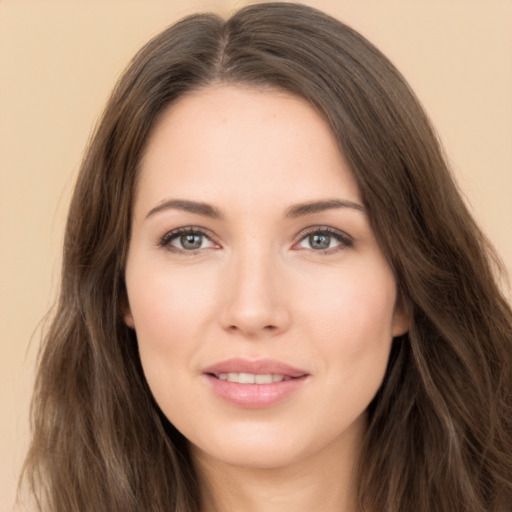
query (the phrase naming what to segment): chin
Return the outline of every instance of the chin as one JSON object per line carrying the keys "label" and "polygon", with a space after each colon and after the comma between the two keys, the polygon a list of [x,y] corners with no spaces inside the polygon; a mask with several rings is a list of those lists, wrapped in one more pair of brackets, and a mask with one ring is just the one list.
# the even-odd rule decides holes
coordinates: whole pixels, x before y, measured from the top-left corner
{"label": "chin", "polygon": [[364,418],[360,417],[361,422],[357,420],[344,428],[330,429],[308,428],[312,426],[310,421],[301,425],[299,420],[291,424],[287,423],[283,425],[239,423],[220,428],[215,432],[210,431],[209,435],[195,439],[193,435],[189,438],[192,448],[192,455],[196,458],[226,465],[254,469],[277,469],[294,466],[294,464],[309,458],[312,460],[323,452],[353,447],[359,444]]}
{"label": "chin", "polygon": [[292,451],[287,447],[274,443],[248,443],[247,440],[243,443],[239,444],[232,444],[216,447],[210,447],[206,450],[200,448],[195,445],[192,449],[192,454],[200,458],[213,459],[218,463],[240,468],[253,469],[263,469],[267,470],[283,468],[292,465],[301,459],[306,454],[302,454],[300,448],[296,447]]}

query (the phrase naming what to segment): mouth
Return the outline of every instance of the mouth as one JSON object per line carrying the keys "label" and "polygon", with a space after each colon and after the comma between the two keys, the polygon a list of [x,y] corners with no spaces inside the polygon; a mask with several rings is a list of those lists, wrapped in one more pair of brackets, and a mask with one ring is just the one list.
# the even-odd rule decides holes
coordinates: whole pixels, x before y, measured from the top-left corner
{"label": "mouth", "polygon": [[293,379],[298,377],[292,377],[280,374],[255,374],[242,372],[238,373],[234,372],[227,373],[211,374],[210,375],[220,380],[242,384],[269,384]]}
{"label": "mouth", "polygon": [[306,371],[275,360],[257,360],[253,361],[236,358],[218,363],[204,370],[203,373],[215,395],[231,405],[241,408],[254,409],[271,407],[292,396],[302,388],[310,374]]}
{"label": "mouth", "polygon": [[217,363],[204,369],[203,373],[207,374],[220,380],[244,384],[268,384],[305,376],[309,374],[307,371],[293,366],[278,360],[268,359],[262,359],[252,360],[241,358],[231,358]]}

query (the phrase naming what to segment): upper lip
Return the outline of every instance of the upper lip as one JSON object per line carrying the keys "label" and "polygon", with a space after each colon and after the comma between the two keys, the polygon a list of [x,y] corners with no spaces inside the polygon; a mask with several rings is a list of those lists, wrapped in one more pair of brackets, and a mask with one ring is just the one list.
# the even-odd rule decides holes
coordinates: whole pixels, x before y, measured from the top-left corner
{"label": "upper lip", "polygon": [[266,374],[281,375],[294,378],[308,375],[307,371],[292,366],[281,361],[269,359],[263,359],[251,360],[240,358],[231,358],[214,364],[204,369],[202,373],[218,375],[222,373],[239,373]]}

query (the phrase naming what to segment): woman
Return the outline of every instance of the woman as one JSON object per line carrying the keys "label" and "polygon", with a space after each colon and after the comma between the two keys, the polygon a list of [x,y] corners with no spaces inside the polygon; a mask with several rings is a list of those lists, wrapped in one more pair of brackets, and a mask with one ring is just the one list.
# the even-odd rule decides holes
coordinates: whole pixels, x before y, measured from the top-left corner
{"label": "woman", "polygon": [[429,122],[403,78],[381,53],[352,29],[306,6],[276,3],[246,7],[226,21],[211,15],[190,16],[159,35],[139,52],[115,89],[83,163],[68,216],[60,302],[42,352],[34,400],[34,437],[25,468],[43,510],[162,510],[191,511],[264,510],[425,511],[508,511],[512,502],[512,419],[511,398],[512,314],[492,275],[497,260],[467,211],[452,180]]}

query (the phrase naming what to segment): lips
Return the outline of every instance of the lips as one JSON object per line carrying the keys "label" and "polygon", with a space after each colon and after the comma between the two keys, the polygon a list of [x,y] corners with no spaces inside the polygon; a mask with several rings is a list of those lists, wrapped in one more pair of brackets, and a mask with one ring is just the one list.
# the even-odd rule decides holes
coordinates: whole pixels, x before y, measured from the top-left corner
{"label": "lips", "polygon": [[267,359],[263,359],[252,361],[239,358],[234,358],[217,363],[204,369],[203,373],[218,376],[222,374],[237,373],[260,375],[270,374],[271,375],[281,375],[290,378],[296,378],[308,375],[307,371],[294,367],[280,361]]}
{"label": "lips", "polygon": [[309,375],[307,371],[289,365],[280,361],[265,359],[252,361],[239,358],[234,358],[217,363],[204,369],[203,374],[209,383],[214,394],[232,405],[243,408],[261,408],[270,407],[289,397],[301,388]]}

